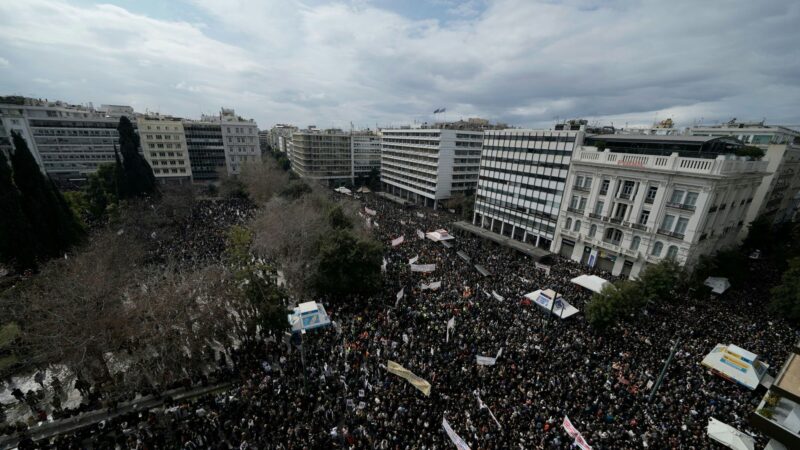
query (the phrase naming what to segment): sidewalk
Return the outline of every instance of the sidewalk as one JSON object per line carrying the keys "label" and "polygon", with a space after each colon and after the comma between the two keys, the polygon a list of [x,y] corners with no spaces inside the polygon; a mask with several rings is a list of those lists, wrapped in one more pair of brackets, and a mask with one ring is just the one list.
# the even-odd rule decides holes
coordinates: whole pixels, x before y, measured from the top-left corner
{"label": "sidewalk", "polygon": [[[232,383],[228,382],[211,386],[188,390],[181,388],[165,391],[159,399],[151,395],[139,398],[132,401],[120,404],[114,411],[110,412],[106,409],[102,409],[91,411],[72,417],[42,424],[28,429],[27,433],[35,441],[61,434],[71,432],[78,429],[96,424],[104,420],[111,419],[124,414],[148,410],[161,405],[166,397],[170,397],[176,401],[185,400],[224,390],[230,387]],[[14,448],[20,439],[18,435],[0,437],[0,449],[7,449]]]}

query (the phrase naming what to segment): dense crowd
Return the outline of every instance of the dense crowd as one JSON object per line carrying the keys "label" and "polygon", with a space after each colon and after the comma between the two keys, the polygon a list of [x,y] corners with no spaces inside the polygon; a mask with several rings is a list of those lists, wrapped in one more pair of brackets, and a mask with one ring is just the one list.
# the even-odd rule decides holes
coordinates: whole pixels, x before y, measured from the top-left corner
{"label": "dense crowd", "polygon": [[[699,302],[675,291],[674,301],[649,307],[644,315],[601,334],[589,327],[582,314],[561,320],[522,300],[525,294],[544,287],[555,290],[581,311],[592,293],[569,282],[588,268],[556,256],[548,274],[535,268],[532,259],[465,234],[457,237],[450,248],[417,236],[416,232],[447,228],[453,219],[446,212],[404,208],[373,197],[364,204],[378,213],[369,217],[373,231],[386,245],[384,290],[365,305],[334,298],[317,299],[326,305],[335,325],[299,336],[271,335],[266,342],[242,350],[245,354],[236,368],[241,380],[225,392],[122,417],[47,442],[27,443],[28,447],[160,448],[279,449],[445,449],[454,447],[441,427],[444,417],[472,449],[569,449],[574,441],[560,425],[566,415],[594,449],[693,449],[716,448],[705,434],[710,416],[755,435],[760,447],[766,442],[746,422],[761,396],[711,374],[699,364],[716,343],[734,343],[759,355],[774,371],[781,366],[797,336],[796,330],[765,313],[767,290],[780,276],[762,262],[754,261],[750,270],[760,271],[761,284],[745,287]],[[391,359],[431,383],[430,397],[384,368]],[[656,396],[648,403],[648,382],[654,382],[677,338],[678,351]],[[416,256],[419,264],[436,264],[432,273],[410,272],[408,260]],[[503,350],[494,367],[476,365],[476,355],[493,356]],[[421,283],[443,282],[439,290],[420,290]],[[389,241],[403,235],[404,243],[392,248]],[[483,265],[491,274],[483,277],[473,264]],[[447,323],[452,318],[456,324],[447,341]],[[456,255],[459,250],[471,257],[471,263]],[[183,249],[164,247],[165,253]]]}

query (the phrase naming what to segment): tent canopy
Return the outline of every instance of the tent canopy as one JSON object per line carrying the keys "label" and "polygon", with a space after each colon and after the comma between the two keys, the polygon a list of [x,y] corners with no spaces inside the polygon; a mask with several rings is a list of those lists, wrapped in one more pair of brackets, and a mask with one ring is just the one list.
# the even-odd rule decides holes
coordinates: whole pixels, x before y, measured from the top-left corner
{"label": "tent canopy", "polygon": [[448,233],[448,231],[444,229],[439,229],[434,231],[426,233],[426,237],[431,240],[436,241],[441,241],[454,239],[454,237]]}
{"label": "tent canopy", "polygon": [[717,375],[730,381],[734,382],[752,390],[757,388],[767,371],[768,365],[761,362],[756,355],[735,345],[731,345],[717,344],[712,351],[703,358],[701,364],[709,369]]}
{"label": "tent canopy", "polygon": [[755,450],[755,443],[752,437],[712,417],[709,421],[707,428],[707,435],[713,440],[725,446],[734,450]]}
{"label": "tent canopy", "polygon": [[343,194],[350,195],[352,194],[352,191],[349,189],[343,186],[342,187],[336,188],[335,191]]}
{"label": "tent canopy", "polygon": [[721,294],[730,288],[731,284],[727,278],[719,277],[709,277],[704,281],[704,285],[712,288],[712,292],[716,294]]}
{"label": "tent canopy", "polygon": [[[579,310],[565,301],[562,296],[550,289],[544,290],[539,289],[523,296],[531,300],[538,306],[549,312],[552,307],[552,314],[557,317],[564,319],[573,315],[577,314]],[[555,304],[552,303],[555,299]]]}
{"label": "tent canopy", "polygon": [[357,192],[362,193],[370,193],[371,191],[368,187],[364,186],[361,186],[357,191]]}
{"label": "tent canopy", "polygon": [[594,275],[586,275],[584,274],[572,279],[571,282],[578,285],[597,293],[601,292],[603,288],[607,285],[611,285],[610,282],[598,276]]}

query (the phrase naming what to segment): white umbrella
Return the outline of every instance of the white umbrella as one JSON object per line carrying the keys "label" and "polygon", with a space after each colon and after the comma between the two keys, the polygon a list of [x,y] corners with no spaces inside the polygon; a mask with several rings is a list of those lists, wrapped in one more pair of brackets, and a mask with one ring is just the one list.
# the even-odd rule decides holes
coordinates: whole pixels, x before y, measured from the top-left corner
{"label": "white umbrella", "polygon": [[714,418],[710,418],[707,428],[707,433],[710,438],[725,446],[734,450],[755,450],[755,443],[752,437]]}

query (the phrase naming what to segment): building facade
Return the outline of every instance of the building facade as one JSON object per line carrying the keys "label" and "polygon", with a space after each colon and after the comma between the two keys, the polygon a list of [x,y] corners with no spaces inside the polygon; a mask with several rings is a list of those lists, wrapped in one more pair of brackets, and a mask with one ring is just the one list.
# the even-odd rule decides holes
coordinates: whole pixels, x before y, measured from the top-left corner
{"label": "building facade", "polygon": [[192,173],[185,133],[181,119],[157,115],[152,116],[141,116],[137,118],[141,147],[145,157],[152,169],[156,180],[162,184],[173,183],[181,184],[192,181]]}
{"label": "building facade", "polygon": [[429,207],[436,208],[440,202],[457,195],[470,195],[477,186],[483,140],[483,131],[461,130],[437,128],[408,129],[385,129],[381,131],[381,184],[384,191]]}
{"label": "building facade", "polygon": [[685,266],[693,266],[700,256],[712,254],[722,248],[736,244],[748,210],[767,170],[767,161],[745,161],[733,155],[742,143],[726,138],[671,136],[650,136],[600,135],[586,138],[586,146],[576,150],[571,162],[552,251],[564,256],[618,275],[635,277],[648,265],[670,257]]}
{"label": "building facade", "polygon": [[221,126],[218,122],[201,120],[197,121],[184,120],[183,124],[187,146],[187,150],[194,181],[209,182],[217,180],[221,171],[226,171],[226,158]]}
{"label": "building facade", "polygon": [[[0,104],[0,115],[4,136],[0,136],[1,141],[9,139],[12,131],[19,133],[26,141],[31,152],[43,171],[59,182],[70,184],[81,183],[102,164],[114,162],[114,148],[118,143],[117,127],[119,120],[119,114],[112,115],[89,106],[75,105],[18,97],[13,97],[5,103]],[[129,114],[133,111],[130,107],[116,107]],[[130,118],[135,125],[135,121],[131,114]]]}
{"label": "building facade", "polygon": [[370,131],[363,131],[359,132],[351,132],[352,177],[355,179],[366,178],[375,170],[379,171],[381,163],[381,139],[379,135]]}
{"label": "building facade", "polygon": [[[745,221],[747,225],[761,215],[774,223],[778,223],[792,220],[796,213],[797,204],[796,199],[800,192],[800,132],[785,127],[764,125],[764,123],[743,123],[732,121],[724,125],[689,128],[689,134],[697,136],[709,136],[713,137],[728,136],[734,137],[746,144],[760,148],[765,152],[764,160],[768,161],[769,176],[765,177],[754,198],[753,204]],[[742,233],[741,238],[745,237],[747,230],[746,226]]]}
{"label": "building facade", "polygon": [[484,133],[479,177],[475,201],[473,224],[514,239],[549,250],[554,237],[573,150],[581,145],[584,135],[583,131],[514,130],[488,131]]}
{"label": "building facade", "polygon": [[291,137],[291,146],[288,152],[292,170],[303,179],[322,181],[330,185],[339,185],[353,182],[353,170],[352,145],[350,133],[337,129],[321,130],[311,129],[294,132]]}
{"label": "building facade", "polygon": [[228,175],[235,175],[240,173],[242,165],[249,162],[253,163],[261,160],[261,152],[259,148],[258,137],[258,127],[254,120],[250,119],[245,119],[236,115],[233,109],[222,108],[219,117],[223,140]]}

